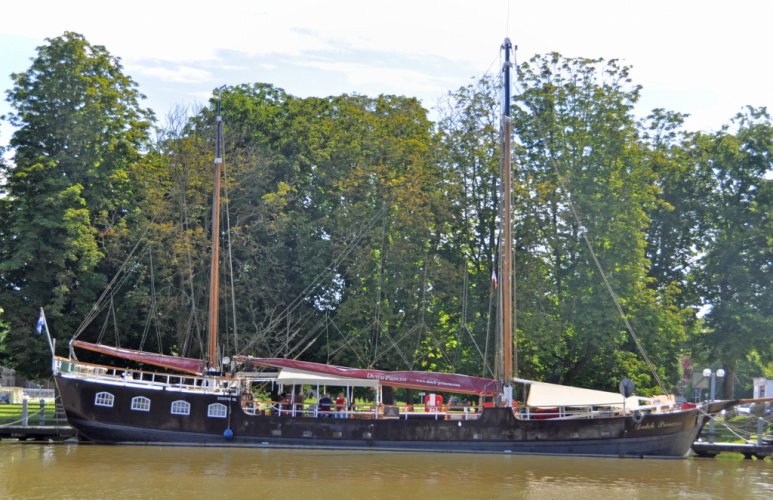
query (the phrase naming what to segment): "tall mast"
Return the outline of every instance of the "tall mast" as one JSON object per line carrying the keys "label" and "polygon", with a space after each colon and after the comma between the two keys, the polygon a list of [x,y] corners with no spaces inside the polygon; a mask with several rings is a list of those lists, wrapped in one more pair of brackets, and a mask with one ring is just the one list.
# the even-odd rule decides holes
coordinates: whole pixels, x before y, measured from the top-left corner
{"label": "tall mast", "polygon": [[513,376],[513,281],[511,201],[512,197],[511,158],[511,133],[512,129],[511,108],[511,62],[510,57],[513,47],[510,39],[506,38],[502,46],[505,61],[502,69],[504,90],[503,95],[501,128],[502,132],[502,185],[501,189],[502,197],[502,242],[501,269],[501,326],[503,361],[502,381],[503,385],[503,402],[508,403],[512,400],[512,390],[509,386]]}
{"label": "tall mast", "polygon": [[217,349],[218,301],[219,269],[219,244],[220,222],[220,182],[223,163],[221,154],[222,132],[221,101],[218,100],[216,120],[217,137],[216,142],[216,152],[214,162],[214,179],[212,209],[212,231],[211,266],[209,294],[208,357],[210,369],[218,370]]}

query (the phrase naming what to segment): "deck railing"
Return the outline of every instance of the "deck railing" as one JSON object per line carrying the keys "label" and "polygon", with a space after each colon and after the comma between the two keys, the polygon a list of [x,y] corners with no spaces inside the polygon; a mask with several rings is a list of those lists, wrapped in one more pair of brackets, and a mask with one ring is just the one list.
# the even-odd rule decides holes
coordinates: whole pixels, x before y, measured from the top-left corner
{"label": "deck railing", "polygon": [[129,369],[117,368],[72,361],[57,358],[57,370],[62,373],[70,373],[110,380],[119,383],[129,384],[135,382],[170,388],[175,388],[187,390],[199,390],[231,392],[232,382],[223,378],[202,377],[190,375],[168,374]]}
{"label": "deck railing", "polygon": [[[334,409],[322,410],[317,403],[257,402],[253,401],[243,406],[245,413],[252,415],[268,415],[298,417],[357,419],[406,419],[417,418],[443,420],[475,420],[481,416],[481,408],[476,406],[442,406],[435,409],[426,409],[422,406],[398,405],[387,405],[361,404],[349,405],[346,410],[341,411]],[[599,418],[619,416],[630,413],[617,409],[590,406],[586,407],[571,407],[538,408],[526,407],[514,409],[514,416],[520,420],[577,419]],[[656,413],[665,409],[657,405],[647,405],[636,408],[636,414]]]}
{"label": "deck railing", "polygon": [[415,410],[411,407],[402,405],[398,406],[365,404],[348,405],[346,409],[340,410],[333,408],[329,410],[320,409],[319,405],[315,403],[296,403],[260,401],[256,402],[252,401],[242,406],[243,411],[250,415],[269,415],[295,417],[330,418],[335,419],[392,419],[429,418],[437,420],[475,420],[481,415],[478,408],[470,406],[456,410],[444,408],[437,411],[422,411],[423,407],[419,410]]}

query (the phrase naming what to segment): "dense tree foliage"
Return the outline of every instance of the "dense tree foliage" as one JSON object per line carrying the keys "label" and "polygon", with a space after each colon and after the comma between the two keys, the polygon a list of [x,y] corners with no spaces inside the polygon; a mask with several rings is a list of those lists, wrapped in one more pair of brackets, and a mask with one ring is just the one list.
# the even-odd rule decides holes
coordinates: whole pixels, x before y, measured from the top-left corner
{"label": "dense tree foliage", "polygon": [[[488,77],[448,94],[434,125],[416,98],[350,95],[300,99],[266,83],[219,88],[210,104],[221,101],[225,126],[223,240],[220,330],[222,352],[288,356],[340,364],[395,369],[426,369],[489,375],[493,374],[495,298],[491,277],[499,244],[499,82]],[[683,132],[683,115],[659,109],[638,123],[632,111],[641,91],[620,62],[544,55],[520,65],[513,114],[515,129],[514,194],[518,375],[613,390],[622,376],[635,379],[644,392],[658,390],[641,345],[655,363],[657,376],[671,385],[679,381],[681,357],[748,371],[771,363],[771,252],[770,119],[763,109],[749,109],[717,134]],[[13,164],[3,168],[7,180],[0,210],[2,304],[10,329],[2,343],[3,361],[31,374],[44,375],[46,347],[32,331],[38,306],[46,306],[55,329],[64,338],[78,325],[112,275],[120,276],[102,297],[82,338],[193,356],[202,353],[206,318],[214,123],[212,108],[172,114],[151,145],[147,140],[150,115],[138,106],[139,94],[114,57],[69,32],[43,46],[29,71],[17,75],[8,99],[14,109]],[[607,289],[611,288],[633,332],[627,327]]]}
{"label": "dense tree foliage", "polygon": [[602,270],[646,349],[660,360],[661,369],[673,371],[674,344],[684,335],[678,317],[674,317],[669,298],[647,287],[646,231],[657,194],[651,165],[645,161],[631,109],[638,98],[638,88],[629,80],[628,69],[614,61],[568,59],[552,54],[529,61],[521,67],[521,81],[524,89],[517,101],[516,125],[521,142],[518,161],[524,221],[516,230],[523,235],[517,258],[530,286],[521,293],[524,365],[537,366],[528,359],[538,359],[546,365],[542,377],[582,385],[605,385],[611,388],[625,374],[650,387],[647,372],[603,282]]}
{"label": "dense tree foliage", "polygon": [[137,205],[128,171],[139,158],[147,136],[149,113],[138,106],[140,95],[131,79],[123,74],[120,62],[99,46],[91,46],[81,35],[66,33],[39,48],[37,56],[26,72],[12,75],[14,86],[8,93],[8,101],[15,111],[8,118],[17,129],[11,140],[14,167],[4,169],[5,185],[1,211],[3,234],[0,268],[0,291],[6,319],[11,328],[4,345],[5,360],[22,373],[41,376],[48,365],[41,351],[47,345],[41,338],[30,335],[40,307],[47,306],[49,317],[63,332],[72,331],[88,310],[105,282],[105,270],[99,267],[113,236],[122,230],[123,221]]}
{"label": "dense tree foliage", "polygon": [[698,134],[694,139],[694,152],[699,168],[709,183],[710,189],[705,200],[711,209],[706,216],[706,240],[696,283],[710,309],[706,316],[706,330],[700,340],[711,360],[721,360],[728,373],[725,395],[731,396],[736,365],[744,360],[750,352],[757,352],[769,361],[773,344],[773,184],[772,180],[764,176],[770,173],[773,156],[773,130],[768,114],[762,109],[748,109],[736,117],[731,125],[714,134]]}

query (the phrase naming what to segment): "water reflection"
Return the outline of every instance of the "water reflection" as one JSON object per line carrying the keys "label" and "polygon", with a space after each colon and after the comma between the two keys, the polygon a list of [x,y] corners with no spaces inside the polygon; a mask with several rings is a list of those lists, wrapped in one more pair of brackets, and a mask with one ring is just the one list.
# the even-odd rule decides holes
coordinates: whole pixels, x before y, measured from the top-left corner
{"label": "water reflection", "polygon": [[102,498],[127,497],[210,498],[214,497],[309,498],[554,498],[577,499],[616,495],[627,498],[773,498],[773,462],[723,459],[666,460],[606,459],[459,454],[442,454],[245,449],[69,445],[65,444],[39,445],[5,441],[0,444],[0,498]]}

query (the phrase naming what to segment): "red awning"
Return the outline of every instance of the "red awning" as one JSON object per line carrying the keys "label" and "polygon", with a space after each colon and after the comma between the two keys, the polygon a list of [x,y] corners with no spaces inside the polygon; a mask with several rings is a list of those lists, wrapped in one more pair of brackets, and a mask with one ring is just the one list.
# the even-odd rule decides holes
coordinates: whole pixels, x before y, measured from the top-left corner
{"label": "red awning", "polygon": [[95,344],[77,340],[73,340],[72,345],[76,347],[124,359],[140,362],[193,374],[202,374],[206,367],[205,361],[198,359],[166,355],[110,346],[101,344]]}
{"label": "red awning", "polygon": [[492,396],[496,394],[496,381],[492,379],[457,374],[415,371],[388,371],[369,369],[358,369],[325,364],[279,358],[256,358],[245,356],[234,356],[236,362],[274,368],[287,368],[348,378],[378,380],[382,385],[421,390]]}

